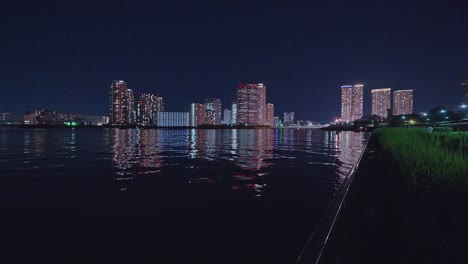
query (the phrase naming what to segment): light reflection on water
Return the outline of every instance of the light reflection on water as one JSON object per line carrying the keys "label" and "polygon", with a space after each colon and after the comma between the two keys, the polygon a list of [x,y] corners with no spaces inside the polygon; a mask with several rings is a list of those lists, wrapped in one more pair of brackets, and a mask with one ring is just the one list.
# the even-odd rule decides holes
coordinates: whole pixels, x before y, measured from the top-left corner
{"label": "light reflection on water", "polygon": [[[98,129],[93,130],[79,129],[48,130],[44,129],[15,129],[1,128],[0,133],[1,146],[0,163],[7,165],[0,168],[5,173],[15,169],[25,170],[29,174],[42,174],[55,168],[68,167],[75,173],[89,173],[93,167],[106,173],[113,172],[115,181],[133,181],[138,177],[157,176],[178,177],[187,184],[213,184],[220,183],[219,187],[227,187],[233,190],[251,190],[253,194],[268,190],[269,176],[274,175],[275,181],[282,182],[300,176],[327,178],[334,190],[338,189],[362,151],[368,135],[363,133],[345,132],[327,132],[311,129],[243,129],[239,130],[225,129]],[[121,185],[125,189],[133,187]],[[16,147],[21,144],[21,151]]]}
{"label": "light reflection on water", "polygon": [[[256,193],[261,193],[266,184],[262,179],[275,172],[268,167],[291,167],[290,172],[301,173],[328,172],[322,168],[328,166],[333,168],[332,179],[334,190],[338,189],[362,151],[367,135],[362,133],[346,132],[325,132],[309,129],[302,130],[290,129],[237,130],[169,129],[117,130],[110,131],[112,136],[113,154],[113,162],[118,180],[133,180],[133,177],[122,178],[121,175],[153,175],[164,174],[164,167],[178,167],[178,176],[183,178],[185,174],[191,174],[186,183],[216,183],[221,177],[234,179],[233,190],[246,189]],[[209,168],[210,164],[215,164],[221,162],[227,162],[225,171],[220,175],[210,175],[190,173],[197,169],[201,172]]]}
{"label": "light reflection on water", "polygon": [[[34,129],[0,128],[0,209],[10,208],[10,213],[5,213],[0,222],[9,217],[11,221],[1,225],[7,231],[12,229],[9,239],[17,237],[16,231],[29,227],[40,211],[39,229],[29,228],[27,239],[52,237],[49,241],[64,241],[69,244],[76,239],[72,236],[61,237],[61,226],[77,226],[83,235],[77,242],[80,246],[88,244],[109,244],[117,248],[122,245],[134,245],[133,257],[142,246],[150,245],[150,255],[167,253],[171,257],[186,251],[199,254],[198,261],[173,261],[177,263],[206,263],[206,248],[215,248],[209,254],[219,254],[224,261],[226,256],[239,257],[237,263],[272,263],[279,259],[279,263],[293,263],[309,237],[324,210],[362,152],[369,134],[349,132],[326,132],[310,129],[209,130],[199,129]],[[64,220],[56,217],[65,217],[60,211],[68,208],[70,217]],[[169,244],[177,245],[176,249],[166,248]],[[256,256],[255,261],[248,261],[250,256]],[[18,216],[17,208],[21,208],[22,216]],[[43,209],[50,214],[42,213]]]}

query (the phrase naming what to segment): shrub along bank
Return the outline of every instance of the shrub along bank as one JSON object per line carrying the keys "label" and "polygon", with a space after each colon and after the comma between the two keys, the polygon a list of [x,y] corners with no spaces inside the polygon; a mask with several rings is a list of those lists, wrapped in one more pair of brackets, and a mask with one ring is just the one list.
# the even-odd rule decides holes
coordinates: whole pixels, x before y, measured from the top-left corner
{"label": "shrub along bank", "polygon": [[393,157],[412,184],[419,189],[428,190],[432,188],[437,188],[441,186],[463,188],[468,186],[468,132],[430,132],[426,129],[420,128],[380,128],[374,132],[383,151]]}

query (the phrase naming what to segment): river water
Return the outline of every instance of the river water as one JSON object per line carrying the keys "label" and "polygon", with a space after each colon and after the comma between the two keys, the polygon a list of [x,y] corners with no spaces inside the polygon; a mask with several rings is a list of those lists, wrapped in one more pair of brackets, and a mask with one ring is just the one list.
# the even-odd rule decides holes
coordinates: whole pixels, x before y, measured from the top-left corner
{"label": "river water", "polygon": [[0,239],[3,246],[0,262],[68,262],[183,263],[294,263],[333,196],[362,152],[369,135],[355,132],[328,132],[312,129],[119,129],[74,128],[70,129],[36,129],[0,128]]}

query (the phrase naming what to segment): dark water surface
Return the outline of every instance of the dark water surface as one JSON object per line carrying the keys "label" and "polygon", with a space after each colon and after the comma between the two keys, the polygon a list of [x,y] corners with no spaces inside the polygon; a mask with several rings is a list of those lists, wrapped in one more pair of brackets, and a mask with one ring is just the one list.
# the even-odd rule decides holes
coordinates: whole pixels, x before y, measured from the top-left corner
{"label": "dark water surface", "polygon": [[294,263],[334,194],[363,150],[368,134],[352,132],[326,132],[310,129],[207,130],[175,129],[140,130],[109,129],[35,129],[0,128],[0,239],[2,243],[0,262],[5,263],[34,262],[87,263],[91,262],[162,263]]}

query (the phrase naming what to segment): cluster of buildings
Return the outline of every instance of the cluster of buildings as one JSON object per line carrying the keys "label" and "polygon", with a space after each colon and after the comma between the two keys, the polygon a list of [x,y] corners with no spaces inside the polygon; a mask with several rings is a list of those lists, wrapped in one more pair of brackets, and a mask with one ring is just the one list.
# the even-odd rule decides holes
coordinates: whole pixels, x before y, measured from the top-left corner
{"label": "cluster of buildings", "polygon": [[[413,89],[405,90],[397,90],[393,92],[393,107],[392,109],[391,88],[371,89],[372,99],[372,114],[380,117],[386,119],[389,117],[389,113],[393,115],[405,115],[413,113]],[[347,85],[341,86],[341,119],[338,121],[345,122],[352,122],[363,117],[363,93],[364,86],[361,84],[356,84],[354,85]]]}
{"label": "cluster of buildings", "polygon": [[[230,108],[222,109],[221,99],[215,98],[207,98],[201,103],[192,103],[188,112],[166,112],[164,108],[163,96],[146,92],[139,94],[136,99],[133,90],[129,89],[123,80],[113,80],[110,87],[110,116],[89,116],[66,114],[44,109],[20,115],[9,113],[0,113],[0,124],[51,125],[102,125],[109,124],[115,126],[126,126],[133,125],[157,127],[194,127],[208,125],[233,125],[278,127],[287,126],[313,126],[319,124],[311,121],[295,120],[294,112],[284,112],[282,121],[278,116],[274,116],[274,105],[267,102],[266,87],[263,83],[251,84],[238,84],[236,98],[229,104]],[[372,101],[372,114],[386,120],[390,115],[405,115],[413,113],[413,89],[392,91],[391,88],[371,89]],[[351,122],[363,118],[364,88],[363,84],[341,85],[341,118],[336,122]],[[468,78],[465,78],[462,82],[463,103],[468,105]]]}
{"label": "cluster of buildings", "polygon": [[76,126],[80,125],[81,126],[101,126],[109,123],[109,117],[105,116],[79,115],[61,113],[53,110],[43,109],[42,110],[30,111],[26,112],[26,114],[22,116],[22,124],[27,125],[57,125]]}
{"label": "cluster of buildings", "polygon": [[23,124],[23,115],[19,115],[14,113],[0,113],[0,125],[18,125]]}
{"label": "cluster of buildings", "polygon": [[72,126],[101,126],[109,123],[109,117],[107,116],[79,115],[62,113],[53,110],[45,109],[41,109],[43,110],[28,111],[24,114],[6,113],[0,113],[0,125],[40,125],[55,126],[59,125]]}
{"label": "cluster of buildings", "polygon": [[189,116],[189,125],[194,127],[204,125],[220,125],[221,123],[226,124],[232,124],[232,111],[227,108],[224,112],[224,119],[222,119],[222,107],[221,100],[217,98],[208,98],[204,99],[204,103],[193,103],[190,105]]}
{"label": "cluster of buildings", "polygon": [[137,125],[142,126],[173,127],[186,127],[190,126],[194,127],[206,125],[233,125],[256,126],[275,126],[274,109],[274,105],[266,101],[266,87],[263,83],[253,84],[242,84],[238,85],[236,100],[231,103],[230,108],[222,110],[222,104],[220,99],[216,98],[206,98],[203,103],[191,103],[189,112],[168,112],[164,111],[164,107],[163,98],[159,95],[147,93],[140,94],[135,104],[134,91],[129,89],[124,81],[120,80],[115,80],[111,83],[110,106],[110,124],[117,126]]}
{"label": "cluster of buildings", "polygon": [[140,94],[135,106],[135,96],[133,90],[129,89],[124,81],[120,80],[115,80],[111,82],[110,101],[110,111],[109,120],[111,125],[131,125],[138,124],[144,126],[155,126],[158,122],[158,112],[164,112],[163,98],[161,96],[149,93],[144,93]]}

